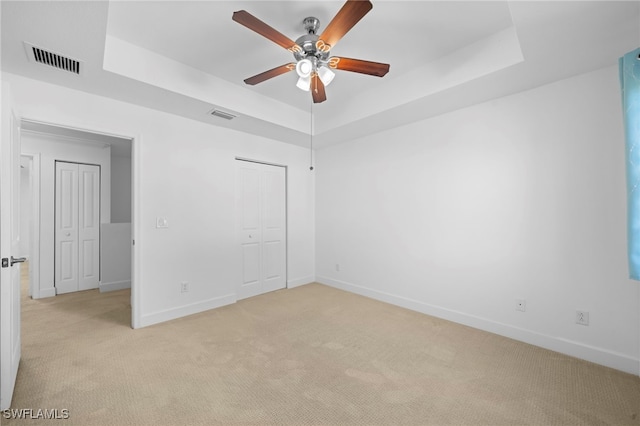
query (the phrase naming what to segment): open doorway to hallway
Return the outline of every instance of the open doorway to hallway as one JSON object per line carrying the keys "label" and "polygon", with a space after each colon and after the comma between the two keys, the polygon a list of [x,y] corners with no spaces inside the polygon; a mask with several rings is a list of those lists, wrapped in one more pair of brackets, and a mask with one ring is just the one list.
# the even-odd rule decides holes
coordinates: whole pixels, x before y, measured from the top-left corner
{"label": "open doorway to hallway", "polygon": [[99,291],[103,292],[130,288],[132,283],[132,258],[131,254],[132,238],[132,139],[47,124],[23,119],[21,125],[22,165],[21,172],[23,179],[21,191],[22,250],[29,263],[26,273],[28,295],[36,299],[55,296],[61,292],[56,289],[56,262],[55,191],[56,185],[55,164],[59,162],[84,163],[100,165],[100,216],[99,272],[100,280]]}

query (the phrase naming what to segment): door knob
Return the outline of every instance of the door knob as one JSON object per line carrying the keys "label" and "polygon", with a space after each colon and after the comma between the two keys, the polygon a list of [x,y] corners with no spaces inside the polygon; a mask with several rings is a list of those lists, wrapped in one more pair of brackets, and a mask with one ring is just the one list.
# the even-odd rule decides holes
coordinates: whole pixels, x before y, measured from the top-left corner
{"label": "door knob", "polygon": [[70,236],[70,232],[66,232],[65,235],[66,236],[68,236],[66,237]]}
{"label": "door knob", "polygon": [[26,261],[27,259],[26,257],[14,258],[12,255],[11,258],[10,265],[12,266],[16,263],[22,263]]}

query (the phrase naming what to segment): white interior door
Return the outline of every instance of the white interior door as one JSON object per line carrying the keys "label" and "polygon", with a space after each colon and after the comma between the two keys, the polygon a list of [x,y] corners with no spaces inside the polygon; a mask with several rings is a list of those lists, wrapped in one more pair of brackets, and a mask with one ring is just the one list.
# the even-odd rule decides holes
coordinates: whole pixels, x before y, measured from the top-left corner
{"label": "white interior door", "polygon": [[20,272],[21,262],[25,258],[13,259],[19,254],[20,246],[20,146],[19,123],[11,108],[11,103],[8,84],[4,83],[2,89],[2,105],[1,114],[2,130],[0,137],[0,246],[2,262],[0,270],[0,411],[9,408],[11,402],[21,355],[20,292]]}
{"label": "white interior door", "polygon": [[239,238],[241,249],[242,279],[237,288],[237,298],[242,299],[286,287],[286,168],[238,160],[238,195]]}
{"label": "white interior door", "polygon": [[55,169],[55,224],[55,285],[57,294],[78,291],[78,173],[78,165],[72,163],[56,162]]}
{"label": "white interior door", "polygon": [[99,278],[100,216],[100,166],[80,164],[78,168],[78,209],[78,285],[80,291],[99,287]]}
{"label": "white interior door", "polygon": [[56,161],[55,208],[55,280],[56,294],[60,294],[99,287],[99,198],[100,194],[99,183],[99,166]]}
{"label": "white interior door", "polygon": [[262,274],[263,292],[272,291],[286,287],[286,196],[285,167],[265,166],[266,167],[261,173],[261,195],[262,255]]}

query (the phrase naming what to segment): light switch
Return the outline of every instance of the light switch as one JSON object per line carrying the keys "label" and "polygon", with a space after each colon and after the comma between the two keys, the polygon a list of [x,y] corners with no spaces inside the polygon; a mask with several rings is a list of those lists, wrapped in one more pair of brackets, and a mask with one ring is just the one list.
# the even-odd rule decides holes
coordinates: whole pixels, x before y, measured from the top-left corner
{"label": "light switch", "polygon": [[164,217],[157,217],[156,220],[156,228],[169,228],[168,219]]}

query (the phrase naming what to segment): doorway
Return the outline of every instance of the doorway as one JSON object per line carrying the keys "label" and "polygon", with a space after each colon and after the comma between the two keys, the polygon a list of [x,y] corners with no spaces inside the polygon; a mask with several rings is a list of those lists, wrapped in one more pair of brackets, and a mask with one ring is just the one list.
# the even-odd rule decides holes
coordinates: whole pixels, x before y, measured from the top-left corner
{"label": "doorway", "polygon": [[[55,261],[56,238],[60,233],[56,231],[55,197],[56,163],[85,164],[100,166],[99,187],[93,191],[100,193],[98,206],[92,205],[99,214],[98,225],[99,242],[104,244],[105,236],[112,228],[105,230],[106,225],[128,230],[128,232],[117,236],[124,241],[125,250],[118,250],[119,255],[128,250],[128,263],[130,270],[128,279],[112,283],[103,282],[103,249],[100,245],[90,248],[85,244],[87,251],[100,252],[98,263],[89,264],[93,269],[91,275],[101,278],[98,286],[100,292],[132,288],[132,328],[135,324],[134,284],[135,252],[132,247],[134,231],[133,223],[134,211],[134,139],[35,121],[23,118],[21,124],[22,154],[33,161],[31,172],[31,212],[30,217],[29,264],[31,296],[36,299],[56,296],[55,273],[62,270]],[[99,183],[93,178],[93,185]],[[117,265],[122,270],[122,262]]]}
{"label": "doorway", "polygon": [[286,255],[287,251],[286,240],[286,167],[237,159],[237,192],[239,232],[239,241],[241,252],[242,278],[237,286],[237,298],[241,299],[284,288],[286,287]]}

